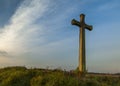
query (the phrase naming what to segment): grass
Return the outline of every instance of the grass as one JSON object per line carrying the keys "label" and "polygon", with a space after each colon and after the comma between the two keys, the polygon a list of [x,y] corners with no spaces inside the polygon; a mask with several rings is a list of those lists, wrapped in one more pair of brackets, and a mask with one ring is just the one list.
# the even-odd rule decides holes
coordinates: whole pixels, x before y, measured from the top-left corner
{"label": "grass", "polygon": [[40,69],[28,69],[25,67],[8,67],[0,69],[0,86],[120,86],[120,79],[119,74],[117,77],[102,75],[94,74],[90,75],[92,74],[87,74],[87,76],[83,78],[77,76],[79,75],[75,72],[68,72],[60,70],[57,69],[57,70]]}

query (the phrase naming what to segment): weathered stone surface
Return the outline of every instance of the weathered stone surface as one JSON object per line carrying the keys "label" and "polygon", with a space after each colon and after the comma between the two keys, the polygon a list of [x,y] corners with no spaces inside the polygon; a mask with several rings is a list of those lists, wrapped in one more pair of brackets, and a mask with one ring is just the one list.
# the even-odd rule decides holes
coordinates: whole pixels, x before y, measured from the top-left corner
{"label": "weathered stone surface", "polygon": [[85,28],[91,31],[92,30],[92,26],[91,25],[87,25],[85,22],[85,16],[86,15],[82,14],[80,16],[80,22],[79,22],[74,19],[70,22],[72,23],[70,24],[78,26],[80,28],[79,39],[79,67],[78,65],[80,73],[85,74],[86,70],[86,60],[85,47]]}

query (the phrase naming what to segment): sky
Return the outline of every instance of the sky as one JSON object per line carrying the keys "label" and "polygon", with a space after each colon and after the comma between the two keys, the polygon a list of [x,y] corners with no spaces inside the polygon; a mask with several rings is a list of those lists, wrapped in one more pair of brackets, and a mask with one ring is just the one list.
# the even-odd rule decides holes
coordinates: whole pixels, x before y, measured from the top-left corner
{"label": "sky", "polygon": [[79,17],[81,13],[85,14],[85,23],[93,26],[93,30],[91,31],[86,30],[86,63],[88,72],[116,73],[120,73],[120,37],[120,13],[119,8],[120,10],[119,0],[62,0],[10,0],[0,0],[0,68],[11,66],[23,66],[35,68],[35,67],[40,68],[60,68],[68,70],[76,69],[78,65],[78,59],[79,37],[79,27],[71,25],[71,20],[74,18],[79,21],[80,19]]}

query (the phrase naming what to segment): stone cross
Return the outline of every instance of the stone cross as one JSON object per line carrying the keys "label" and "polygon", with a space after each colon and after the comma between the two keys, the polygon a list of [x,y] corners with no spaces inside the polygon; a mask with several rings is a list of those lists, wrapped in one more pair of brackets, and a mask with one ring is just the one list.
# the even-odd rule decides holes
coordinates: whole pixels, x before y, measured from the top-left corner
{"label": "stone cross", "polygon": [[80,22],[79,22],[74,19],[71,21],[72,25],[75,25],[79,27],[80,28],[79,39],[79,67],[78,65],[79,71],[80,73],[85,74],[86,70],[86,62],[85,49],[85,28],[91,31],[92,30],[92,26],[91,25],[87,25],[85,22],[85,16],[86,15],[82,14],[80,16]]}

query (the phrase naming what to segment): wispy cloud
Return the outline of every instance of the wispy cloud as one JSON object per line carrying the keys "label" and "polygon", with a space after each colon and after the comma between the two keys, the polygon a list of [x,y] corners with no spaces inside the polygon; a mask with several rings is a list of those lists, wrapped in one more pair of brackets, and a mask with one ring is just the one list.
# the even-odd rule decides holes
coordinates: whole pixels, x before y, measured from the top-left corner
{"label": "wispy cloud", "polygon": [[[45,65],[45,63],[53,63],[53,61],[54,61],[56,66],[59,57],[59,60],[61,56],[63,58],[61,55],[64,51],[64,55],[67,59],[69,57],[73,58],[69,55],[67,56],[66,54],[70,52],[68,51],[69,48],[68,44],[65,43],[70,42],[68,41],[72,42],[72,39],[64,39],[65,37],[63,39],[56,42],[54,41],[51,43],[46,43],[48,42],[47,39],[55,40],[53,39],[55,38],[51,38],[56,36],[59,38],[58,34],[57,34],[60,29],[63,29],[60,27],[64,27],[63,25],[63,21],[65,21],[67,19],[68,15],[73,15],[69,13],[75,8],[71,8],[67,7],[67,9],[64,9],[64,7],[59,7],[59,6],[67,4],[65,2],[60,4],[59,2],[57,9],[55,7],[57,6],[54,1],[54,3],[50,2],[50,0],[25,0],[18,8],[9,21],[9,24],[5,25],[2,29],[1,27],[0,42],[0,49],[3,50],[13,57],[16,57],[14,58],[5,58],[1,56],[0,58],[1,58],[2,63],[9,64],[9,63],[12,64],[16,65],[16,62],[23,64],[40,65],[40,60],[42,60],[41,63],[44,62],[43,65]],[[62,47],[66,47],[64,46],[68,47],[68,49],[63,50],[62,51]],[[50,60],[48,61],[49,58],[54,59],[54,60]],[[73,46],[69,47],[72,48],[71,47],[73,48]],[[56,58],[56,62],[55,60],[55,56]],[[13,63],[10,61],[14,61]],[[66,63],[69,64],[69,62]],[[50,65],[48,64],[46,64],[46,65]],[[66,51],[67,53],[65,54]],[[5,61],[2,60],[7,60]],[[44,47],[43,45],[44,43]]]}
{"label": "wispy cloud", "polygon": [[[38,18],[41,18],[48,9],[48,6],[49,2],[45,0],[46,1],[42,0],[25,0],[16,11],[13,15],[9,21],[9,24],[5,25],[2,29],[1,27],[0,41],[1,45],[0,43],[0,49],[3,50],[4,50],[9,53],[16,53],[14,54],[19,53],[17,54],[24,52],[25,52],[25,51],[27,47],[27,45],[29,45],[31,39],[35,40],[34,37],[39,30],[40,33],[38,34],[42,34],[43,33],[42,30],[43,29],[41,25],[38,26],[34,24],[36,22]],[[42,39],[41,40],[42,42]]]}
{"label": "wispy cloud", "polygon": [[8,53],[5,51],[1,50],[0,52],[0,56],[8,56]]}
{"label": "wispy cloud", "polygon": [[[70,4],[70,6],[67,6],[67,1],[65,2],[61,2],[60,0],[52,2],[49,1],[51,0],[25,0],[18,8],[9,21],[9,24],[5,25],[2,29],[1,27],[0,42],[0,50],[3,50],[13,57],[15,58],[5,58],[5,56],[0,56],[1,62],[0,63],[6,65],[16,65],[23,64],[27,65],[36,66],[43,65],[44,67],[50,65],[58,66],[62,64],[64,66],[68,64],[73,61],[72,59],[69,61],[66,59],[74,57],[72,53],[70,54],[67,53],[72,52],[77,53],[77,52],[72,51],[74,50],[78,50],[73,47],[77,45],[71,46],[68,45],[72,45],[75,39],[68,38],[70,34],[63,31],[68,29],[67,26],[65,23],[69,22],[68,26],[70,24],[70,20],[66,19],[72,15],[73,10],[75,10],[74,5]],[[62,61],[64,58],[64,62]],[[72,49],[70,48],[73,48],[73,50]],[[64,36],[65,34],[65,38]]]}

